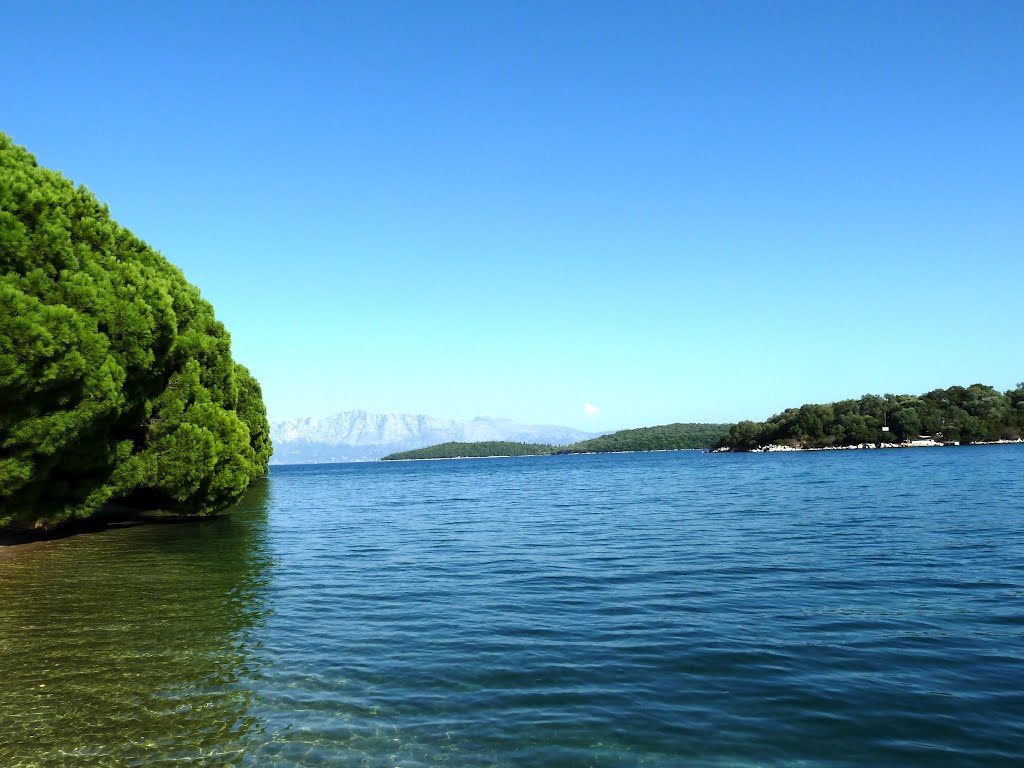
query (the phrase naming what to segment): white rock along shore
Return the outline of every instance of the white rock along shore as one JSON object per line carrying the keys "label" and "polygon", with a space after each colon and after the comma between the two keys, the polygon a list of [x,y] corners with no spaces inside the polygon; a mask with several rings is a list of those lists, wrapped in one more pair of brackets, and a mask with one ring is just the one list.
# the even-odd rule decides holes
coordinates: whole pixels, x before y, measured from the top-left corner
{"label": "white rock along shore", "polygon": [[[810,447],[794,447],[786,445],[769,445],[743,451],[735,451],[729,448],[723,448],[713,449],[712,453],[733,452],[783,452],[879,449],[952,446],[961,444],[955,441],[942,442],[929,439],[903,442],[899,443],[882,443],[878,445],[870,443],[864,443],[842,446]],[[1024,440],[1020,438],[1015,440],[1005,439],[972,443],[969,445],[1022,444]]]}

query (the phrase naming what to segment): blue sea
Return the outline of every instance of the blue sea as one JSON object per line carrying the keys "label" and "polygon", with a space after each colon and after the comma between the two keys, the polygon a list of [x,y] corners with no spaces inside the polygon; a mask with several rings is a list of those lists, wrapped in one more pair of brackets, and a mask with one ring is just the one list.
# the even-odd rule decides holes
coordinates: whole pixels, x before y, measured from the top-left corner
{"label": "blue sea", "polygon": [[1009,446],[774,454],[657,453],[277,467],[229,517],[201,522],[114,528],[42,544],[0,563],[0,766],[561,766],[1022,766],[1024,750],[1024,446]]}

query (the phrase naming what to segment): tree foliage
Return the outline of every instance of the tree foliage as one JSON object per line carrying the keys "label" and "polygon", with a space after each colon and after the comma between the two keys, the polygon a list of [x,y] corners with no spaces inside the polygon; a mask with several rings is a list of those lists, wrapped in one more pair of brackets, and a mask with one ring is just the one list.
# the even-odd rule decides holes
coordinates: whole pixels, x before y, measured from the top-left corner
{"label": "tree foliage", "polygon": [[624,430],[559,448],[557,453],[605,453],[609,452],[705,449],[715,444],[730,428],[729,424],[676,423],[672,424]]}
{"label": "tree foliage", "polygon": [[210,306],[174,265],[110,218],[109,210],[86,189],[37,164],[34,157],[0,133],[0,526],[50,523],[91,514],[111,499],[204,515],[235,502],[252,479],[266,474],[271,447],[260,385],[230,354],[230,337]]}
{"label": "tree foliage", "polygon": [[717,446],[742,451],[772,444],[790,445],[798,447],[821,447],[915,440],[924,434],[941,440],[966,443],[1018,438],[1024,431],[1024,384],[1004,393],[982,383],[969,386],[935,390],[923,395],[866,395],[858,400],[848,400],[827,404],[810,404],[784,411],[763,422],[744,421],[734,425]]}

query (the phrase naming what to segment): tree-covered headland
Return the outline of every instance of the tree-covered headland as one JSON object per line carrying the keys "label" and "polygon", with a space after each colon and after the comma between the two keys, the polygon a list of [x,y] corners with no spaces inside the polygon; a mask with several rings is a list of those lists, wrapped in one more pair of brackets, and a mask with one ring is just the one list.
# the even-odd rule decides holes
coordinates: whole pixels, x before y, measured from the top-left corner
{"label": "tree-covered headland", "polygon": [[556,446],[545,444],[522,443],[511,441],[480,441],[476,442],[451,442],[390,454],[382,458],[383,461],[402,460],[452,458],[476,458],[509,457],[533,455],[546,455],[556,451]]}
{"label": "tree-covered headland", "polygon": [[711,447],[727,433],[731,425],[727,424],[701,423],[676,423],[663,425],[624,430],[559,448],[556,453],[603,453],[614,452],[704,449]]}
{"label": "tree-covered headland", "polygon": [[764,422],[742,421],[732,427],[717,447],[740,451],[757,449],[769,445],[784,445],[807,448],[914,441],[924,434],[946,442],[972,443],[1019,438],[1024,432],[1024,382],[1015,389],[1002,393],[989,386],[979,384],[935,390],[923,395],[866,395],[857,400],[847,400],[826,404],[811,404],[785,410]]}
{"label": "tree-covered headland", "polygon": [[251,480],[265,475],[272,448],[260,386],[246,368],[232,360],[230,337],[210,306],[179,270],[132,233],[113,221],[106,206],[83,186],[76,187],[59,173],[40,167],[32,155],[0,133],[0,526],[39,526],[89,516],[111,501],[196,515],[215,512],[238,500]]}
{"label": "tree-covered headland", "polygon": [[612,452],[699,449],[711,448],[730,429],[729,424],[671,424],[665,425],[625,430],[565,446],[508,442],[496,442],[446,443],[384,456],[383,461],[418,459],[490,457],[586,453],[608,453]]}

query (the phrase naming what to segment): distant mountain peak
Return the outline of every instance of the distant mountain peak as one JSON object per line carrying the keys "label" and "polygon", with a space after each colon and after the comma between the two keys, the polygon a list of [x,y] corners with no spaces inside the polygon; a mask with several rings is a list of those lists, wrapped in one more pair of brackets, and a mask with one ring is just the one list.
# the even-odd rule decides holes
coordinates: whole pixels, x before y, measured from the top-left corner
{"label": "distant mountain peak", "polygon": [[421,414],[394,412],[371,412],[361,409],[353,409],[326,416],[285,419],[271,422],[271,437],[275,446],[271,464],[320,463],[375,460],[387,454],[447,442],[507,441],[564,445],[592,438],[605,433],[590,433],[564,426],[552,425],[527,425],[502,417],[480,416],[469,419],[450,419]]}

